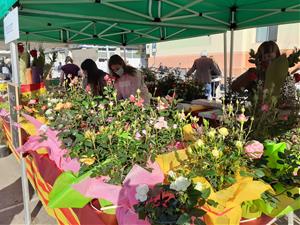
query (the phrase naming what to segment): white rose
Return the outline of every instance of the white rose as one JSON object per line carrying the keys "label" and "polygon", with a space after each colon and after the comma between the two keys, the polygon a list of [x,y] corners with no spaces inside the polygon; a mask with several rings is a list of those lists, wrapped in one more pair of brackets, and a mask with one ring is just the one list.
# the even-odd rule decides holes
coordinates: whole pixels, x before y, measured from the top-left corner
{"label": "white rose", "polygon": [[136,188],[137,195],[138,194],[144,194],[144,195],[148,193],[149,192],[149,188],[147,184],[140,184],[142,185],[138,185]]}
{"label": "white rose", "polygon": [[143,202],[147,200],[147,195],[144,195],[136,193],[135,197],[136,199],[137,200],[141,202]]}
{"label": "white rose", "polygon": [[47,103],[48,107],[52,107],[52,103],[48,103],[48,105]]}
{"label": "white rose", "polygon": [[168,172],[168,176],[174,179],[176,178],[176,174],[171,170]]}
{"label": "white rose", "polygon": [[195,188],[195,190],[202,191],[203,189],[204,188],[202,183],[198,182],[197,181]]}
{"label": "white rose", "polygon": [[143,202],[147,200],[147,193],[149,192],[149,188],[148,185],[144,184],[140,184],[142,185],[138,185],[136,188],[136,192],[135,197],[138,201]]}
{"label": "white rose", "polygon": [[174,124],[173,127],[173,129],[177,129],[178,125],[177,127],[177,124]]}
{"label": "white rose", "polygon": [[39,129],[39,131],[45,133],[49,127],[46,125],[42,125]]}
{"label": "white rose", "polygon": [[47,111],[46,109],[45,115],[47,115],[47,116],[51,114],[52,114],[52,109],[48,109]]}
{"label": "white rose", "polygon": [[189,186],[190,186],[191,182],[191,181],[186,178],[182,176],[181,176],[177,178],[176,179],[175,181],[171,183],[170,188],[171,189],[178,191],[186,191]]}
{"label": "white rose", "polygon": [[50,116],[52,117],[48,117],[49,120],[54,120],[54,117]]}

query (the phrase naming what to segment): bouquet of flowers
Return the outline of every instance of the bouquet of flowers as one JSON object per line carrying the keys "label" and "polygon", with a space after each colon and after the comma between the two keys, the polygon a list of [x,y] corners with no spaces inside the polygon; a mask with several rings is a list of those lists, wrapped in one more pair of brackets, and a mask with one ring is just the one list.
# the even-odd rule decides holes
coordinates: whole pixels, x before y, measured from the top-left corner
{"label": "bouquet of flowers", "polygon": [[201,207],[207,203],[213,205],[218,204],[212,200],[208,200],[210,193],[210,188],[204,188],[200,182],[196,183],[186,177],[180,176],[179,177],[172,171],[169,172],[168,181],[171,183],[165,184],[158,184],[151,189],[146,185],[139,185],[136,189],[136,199],[140,202],[133,207],[138,214],[140,219],[147,220],[151,224],[155,225],[166,224],[199,224],[197,225],[205,224],[202,218],[206,213]]}

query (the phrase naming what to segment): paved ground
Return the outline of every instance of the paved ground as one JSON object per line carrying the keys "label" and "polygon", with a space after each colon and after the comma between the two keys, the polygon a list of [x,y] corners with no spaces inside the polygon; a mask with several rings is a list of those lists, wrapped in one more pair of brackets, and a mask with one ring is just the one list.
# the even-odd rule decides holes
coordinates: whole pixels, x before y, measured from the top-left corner
{"label": "paved ground", "polygon": [[[0,159],[0,224],[6,225],[10,224],[17,225],[24,224],[24,215],[22,199],[22,193],[20,173],[20,167],[16,160],[12,154],[8,156]],[[49,216],[43,208],[41,202],[39,202],[38,198],[33,189],[30,186],[30,207],[32,219],[32,224],[43,224],[48,225],[57,224],[55,220]]]}

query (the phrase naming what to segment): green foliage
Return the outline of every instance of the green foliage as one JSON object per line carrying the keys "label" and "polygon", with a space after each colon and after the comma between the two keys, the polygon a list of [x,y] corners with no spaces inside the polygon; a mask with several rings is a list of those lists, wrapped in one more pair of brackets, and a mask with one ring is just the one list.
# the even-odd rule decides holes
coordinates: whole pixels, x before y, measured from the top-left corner
{"label": "green foliage", "polygon": [[117,101],[116,94],[112,86],[105,86],[104,97],[94,96],[88,93],[74,83],[69,92],[59,91],[52,93],[46,97],[41,97],[37,106],[34,106],[36,111],[41,114],[45,114],[52,128],[59,131],[59,137],[62,141],[63,147],[69,149],[69,155],[73,158],[79,158],[83,165],[80,171],[92,170],[92,177],[101,176],[108,176],[112,179],[108,182],[116,184],[120,184],[131,169],[134,163],[146,168],[149,160],[153,161],[157,155],[172,150],[177,141],[183,141],[182,132],[182,127],[188,122],[183,113],[176,110],[176,99],[171,99],[157,98],[153,99],[154,105],[150,106],[141,104],[142,100],[137,92],[137,96],[132,96],[133,100]]}
{"label": "green foliage", "polygon": [[210,193],[210,189],[205,189],[201,191],[196,189],[197,185],[190,181],[189,185],[185,191],[181,190],[182,191],[175,190],[172,187],[174,180],[170,177],[168,178],[173,182],[170,184],[158,184],[148,191],[147,198],[144,202],[140,202],[134,206],[135,211],[136,211],[141,219],[146,219],[152,224],[173,224],[186,225],[194,223],[197,224],[206,224],[202,221],[202,217],[207,213],[200,208],[205,204],[208,203],[216,206],[216,203],[212,200],[208,199]]}

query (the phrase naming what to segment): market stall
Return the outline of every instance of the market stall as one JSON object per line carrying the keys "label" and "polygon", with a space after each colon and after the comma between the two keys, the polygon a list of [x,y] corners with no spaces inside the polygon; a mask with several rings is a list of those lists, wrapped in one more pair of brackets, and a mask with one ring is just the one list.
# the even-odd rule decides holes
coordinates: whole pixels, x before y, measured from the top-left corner
{"label": "market stall", "polygon": [[[237,29],[241,29],[249,27],[292,22],[299,22],[299,5],[297,1],[276,1],[272,3],[272,7],[268,2],[252,1],[236,1],[235,4],[227,1],[187,1],[184,3],[181,1],[149,1],[145,2],[117,1],[108,0],[104,1],[68,1],[58,2],[49,0],[42,3],[37,1],[19,1],[14,5],[20,7],[20,20],[21,40],[42,41],[48,41],[69,43],[102,44],[113,44],[126,46],[126,45],[177,39],[196,36],[225,32],[230,29],[232,33],[231,44],[233,47],[233,30]],[[180,117],[185,121],[189,121],[194,126],[189,126],[181,121],[174,124],[177,117],[171,113],[159,112],[166,110],[173,105],[173,100],[170,96],[165,100],[157,99],[157,111],[151,111],[153,109],[144,109],[139,97],[134,95],[130,102],[125,103],[129,108],[128,114],[133,116],[136,111],[139,115],[144,114],[142,110],[149,110],[156,115],[160,115],[152,123],[157,127],[153,130],[157,131],[155,141],[151,144],[144,139],[143,135],[147,136],[150,128],[145,128],[146,132],[142,134],[131,128],[125,128],[134,133],[134,135],[126,133],[122,133],[122,138],[116,139],[111,139],[116,136],[113,129],[107,123],[114,122],[108,120],[119,117],[115,113],[118,109],[122,112],[123,108],[118,108],[123,106],[117,103],[114,103],[113,96],[109,96],[108,101],[103,101],[103,107],[114,116],[107,114],[95,125],[101,125],[112,132],[112,136],[100,137],[101,132],[96,134],[94,132],[87,133],[83,128],[90,128],[96,126],[84,116],[83,123],[78,127],[74,127],[79,131],[78,136],[71,134],[67,134],[78,139],[79,148],[85,138],[88,140],[86,145],[81,146],[84,149],[96,148],[90,141],[95,142],[94,138],[99,137],[99,142],[102,137],[107,141],[116,141],[114,145],[110,144],[109,150],[113,147],[121,145],[135,137],[133,149],[145,151],[150,146],[156,145],[150,148],[154,158],[161,155],[164,160],[156,160],[157,163],[161,162],[160,167],[162,171],[156,171],[157,168],[154,164],[152,169],[157,173],[150,174],[146,171],[140,169],[136,171],[135,163],[141,165],[145,166],[146,159],[144,158],[137,160],[136,155],[138,151],[136,153],[128,151],[129,160],[133,161],[129,166],[126,160],[121,162],[126,164],[125,168],[116,167],[110,162],[114,159],[108,156],[107,161],[102,161],[98,158],[101,155],[94,155],[89,151],[82,155],[79,149],[74,145],[69,146],[69,150],[74,154],[71,158],[65,158],[65,149],[60,149],[60,141],[69,140],[68,136],[57,138],[53,140],[49,139],[53,145],[59,146],[54,150],[49,143],[41,141],[40,138],[45,136],[46,132],[49,137],[53,131],[55,135],[64,127],[59,127],[60,124],[51,121],[60,118],[69,119],[75,115],[87,116],[79,113],[78,109],[81,108],[83,103],[87,105],[88,112],[94,114],[90,111],[89,107],[95,108],[95,106],[102,107],[98,100],[93,101],[88,95],[83,94],[82,96],[77,96],[88,102],[86,103],[82,102],[72,98],[72,96],[66,96],[70,98],[63,99],[67,102],[49,102],[45,101],[46,106],[52,108],[48,104],[53,104],[53,110],[46,118],[54,129],[42,128],[42,124],[37,125],[37,121],[27,118],[33,127],[28,130],[24,128],[30,135],[27,142],[18,150],[26,155],[25,152],[31,155],[31,162],[26,158],[27,169],[30,180],[33,184],[46,182],[44,186],[48,188],[44,197],[42,192],[38,191],[41,198],[44,198],[45,207],[47,207],[47,195],[51,190],[53,184],[53,180],[42,176],[42,172],[43,168],[39,168],[39,163],[35,151],[40,151],[40,147],[48,147],[48,156],[56,166],[66,172],[70,170],[74,172],[76,179],[71,182],[71,184],[78,184],[77,191],[81,193],[79,199],[85,199],[82,209],[92,210],[91,215],[96,215],[96,210],[88,205],[84,206],[91,198],[107,200],[114,204],[106,206],[100,201],[102,209],[100,215],[96,218],[109,214],[105,211],[113,209],[112,215],[115,213],[119,224],[125,224],[129,221],[137,221],[137,214],[144,212],[144,216],[150,216],[149,212],[145,212],[145,206],[142,201],[149,190],[142,190],[139,196],[134,199],[135,205],[135,209],[131,202],[134,197],[134,189],[141,184],[147,184],[152,188],[155,184],[163,182],[164,178],[169,180],[170,184],[178,183],[177,178],[173,181],[172,176],[168,177],[167,175],[172,165],[177,164],[178,159],[174,158],[172,162],[168,165],[166,158],[162,155],[166,152],[160,150],[168,147],[178,140],[183,141],[187,141],[183,147],[190,151],[186,144],[191,144],[191,147],[194,148],[194,129],[197,130],[195,126],[196,119],[192,117],[186,120],[184,116]],[[185,224],[189,221],[190,217],[196,217],[195,223],[201,224],[203,215],[206,214],[204,221],[209,224],[216,224],[221,220],[224,222],[238,224],[242,213],[232,214],[237,210],[231,210],[234,206],[240,213],[242,202],[246,201],[250,204],[247,212],[247,206],[243,206],[245,211],[243,215],[249,215],[251,210],[251,206],[256,206],[247,201],[253,201],[259,199],[261,193],[257,192],[254,196],[244,199],[244,195],[237,199],[237,201],[222,209],[213,204],[218,200],[222,202],[221,200],[207,194],[206,189],[201,188],[193,193],[200,196],[196,197],[201,199],[201,204],[197,207],[191,207],[196,210],[187,211],[181,215],[176,214],[176,220],[180,218],[180,223]],[[54,213],[61,224],[75,224],[79,223],[84,224],[79,218],[77,212],[81,210],[73,209],[65,210],[60,208],[72,208],[72,204],[76,204],[77,202],[68,201],[69,196],[66,193],[61,203],[65,204],[69,202],[69,206],[64,205],[64,207],[59,206],[53,207],[55,212],[65,216],[68,222],[61,219],[61,217]],[[106,184],[102,178],[96,179],[92,178],[88,178],[80,185],[79,178],[86,169],[90,169],[98,176],[103,176],[108,175],[113,179],[112,184]],[[273,215],[273,217],[280,215],[284,210],[285,214],[292,211],[298,203],[291,200],[290,204],[283,206],[281,212],[272,214],[274,208],[264,205],[263,208],[265,214]],[[126,182],[122,184],[123,180],[130,182],[127,176],[134,180],[138,177],[132,175],[133,172],[140,173],[140,176],[144,174],[146,178],[153,178],[153,183],[147,183],[148,181],[140,182],[136,180],[133,186],[126,187]],[[29,113],[35,116],[36,110],[41,111],[46,115],[46,110],[42,109],[43,105],[40,105],[43,100],[39,99],[39,106],[35,106],[36,102],[27,103],[24,113]],[[235,178],[230,175],[228,183],[235,183],[232,187],[229,185],[215,187],[215,190],[222,191],[222,188],[242,188],[238,185],[245,184],[252,184],[252,180],[234,182]],[[127,200],[115,200],[112,196],[108,196],[108,192],[114,189],[117,197],[121,193],[128,192],[126,196]],[[94,182],[99,187],[99,183],[103,186],[103,190],[92,194],[86,188]],[[178,197],[179,192],[186,192],[186,187],[184,191],[177,187],[169,187],[168,192]],[[217,130],[220,134],[220,144],[225,146],[224,138],[228,135],[224,130]],[[186,125],[193,128],[185,132],[185,137],[178,138],[179,132]],[[193,186],[184,176],[185,185],[189,184],[190,190],[198,185],[199,181],[193,179]],[[112,170],[112,172],[123,171],[121,179],[115,173],[109,173],[111,168],[105,166],[111,166],[115,169],[117,168],[123,170]],[[245,117],[239,119],[237,127],[241,127],[249,120]],[[260,185],[262,191],[270,188],[259,181],[253,181]],[[149,118],[145,114],[145,118],[140,121],[142,126],[146,126]],[[97,165],[103,173],[96,172],[92,165],[94,164],[97,159]],[[14,81],[18,84],[20,79],[17,75],[17,67],[14,68],[15,77]],[[62,109],[73,114],[56,113]],[[85,219],[89,212],[83,212],[79,214]],[[262,219],[254,220],[261,223],[267,217],[261,217]],[[168,132],[164,129],[172,125],[173,128]],[[197,142],[197,148],[202,148],[201,142]],[[13,51],[16,54],[16,47],[12,43]],[[254,153],[249,150],[250,160]],[[185,206],[191,203],[183,202],[179,202]],[[278,148],[270,146],[271,149],[278,151]],[[217,152],[215,151],[212,156],[217,158]],[[179,210],[186,210],[186,208],[180,208],[183,205],[179,205]],[[34,129],[39,132],[39,135],[33,132]],[[56,179],[65,179],[64,175]],[[193,206],[197,206],[197,202],[193,201]],[[212,144],[208,139],[206,145]],[[79,167],[81,172],[80,175],[77,174]],[[255,218],[260,217],[251,215],[250,218]],[[259,214],[263,209],[255,211]],[[230,145],[230,148],[239,148],[238,146],[234,147]],[[58,150],[58,156],[53,153]],[[186,193],[191,199],[190,192]],[[214,128],[207,128],[210,132]],[[246,146],[246,142],[239,145]],[[31,173],[34,177],[36,173],[37,178],[30,176]],[[87,111],[79,111],[82,113],[87,113]],[[63,144],[68,147],[68,142]],[[112,15],[118,15],[117,19]],[[43,143],[43,146],[39,146],[39,143]],[[145,220],[142,224],[148,224]],[[223,203],[226,205],[231,201]],[[231,53],[234,50],[231,46]],[[231,68],[232,66],[232,56],[231,58]],[[67,123],[62,125],[72,125]],[[118,122],[113,125],[118,126]],[[254,152],[255,157],[257,157],[256,152]],[[293,197],[297,193],[292,193]],[[56,199],[61,197],[56,195]],[[137,204],[138,199],[141,204]],[[174,150],[181,147],[177,146]],[[29,172],[33,169],[34,173]],[[125,121],[119,121],[121,124]],[[208,132],[207,135],[213,135]],[[258,175],[263,177],[262,173]],[[36,184],[36,187],[39,191],[39,188]],[[128,206],[126,201],[130,202]],[[132,122],[131,118],[127,119]],[[71,8],[69,4],[73,4]],[[7,9],[10,7],[2,7]],[[3,111],[2,115],[6,115]],[[240,115],[244,115],[243,111]],[[223,135],[223,143],[221,136]],[[50,99],[57,99],[55,97]],[[211,197],[214,199],[207,199]],[[73,95],[76,96],[77,92]],[[70,142],[73,143],[74,139]],[[106,141],[105,146],[108,144]],[[161,134],[161,137],[157,133]],[[42,153],[36,153],[39,155]],[[183,153],[182,157],[185,157]],[[292,196],[286,196],[289,198]],[[74,215],[69,217],[68,215]]]}

